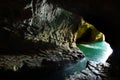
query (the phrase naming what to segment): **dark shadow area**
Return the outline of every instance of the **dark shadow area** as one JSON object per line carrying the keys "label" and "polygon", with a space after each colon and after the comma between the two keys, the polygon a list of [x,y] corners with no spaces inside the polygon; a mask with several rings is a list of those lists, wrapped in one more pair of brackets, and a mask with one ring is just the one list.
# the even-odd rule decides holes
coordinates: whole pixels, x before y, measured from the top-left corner
{"label": "dark shadow area", "polygon": [[50,68],[50,66],[46,68],[45,67],[43,68],[37,68],[31,69],[27,67],[23,67],[19,72],[15,72],[7,70],[8,71],[4,70],[0,71],[0,79],[7,80],[13,79],[14,80],[63,80],[64,79],[63,74],[63,72],[57,67],[58,68],[57,70],[55,66],[51,66]]}
{"label": "dark shadow area", "polygon": [[71,0],[48,0],[54,4],[59,4],[57,5],[71,12],[73,12],[81,16],[83,16],[84,20],[94,25],[97,29],[105,34],[106,40],[111,46],[113,50],[113,54],[110,57],[108,61],[111,65],[110,76],[112,76],[116,78],[119,78],[120,74],[119,75],[120,69],[120,48],[119,50],[120,46],[120,40],[119,36],[120,32],[119,26],[120,28],[119,20],[120,22],[120,8],[119,1],[117,0],[75,0],[77,1]]}
{"label": "dark shadow area", "polygon": [[[113,49],[113,53],[108,60],[108,63],[109,61],[111,65],[109,73],[110,73],[109,75],[116,78],[119,78],[120,76],[119,71],[120,73],[120,41],[119,35],[120,33],[120,28],[119,30],[120,24],[120,8],[119,1],[115,0],[48,0],[48,2],[56,5],[71,12],[75,13],[83,17],[85,20],[86,21],[92,24],[99,30],[104,33],[106,37],[106,41],[110,44]],[[51,48],[55,48],[55,46],[49,46],[51,45],[46,43],[40,42],[36,44],[31,41],[26,41],[20,42],[21,38],[17,37],[19,38],[14,39],[14,34],[11,38],[5,36],[10,35],[9,31],[7,31],[1,30],[3,26],[4,25],[0,25],[0,33],[0,38],[3,38],[3,41],[0,41],[0,46],[2,46],[0,51],[1,55],[6,53],[7,54],[15,54],[19,52],[20,54],[23,53],[24,53],[23,50],[27,52],[28,53],[37,53],[40,51],[36,51],[40,48],[43,50],[44,50],[51,47]],[[16,72],[8,71],[4,70],[0,71],[0,79],[4,78],[5,79],[17,79],[24,80],[22,79],[28,80],[33,79],[31,80],[36,80],[37,78],[43,80],[47,79],[51,80],[63,80],[61,79],[60,79],[62,75],[56,73],[56,71],[59,71],[59,69],[55,69],[55,67],[53,67],[42,69],[32,69],[32,71],[30,70],[26,67],[24,67],[24,68],[19,71],[21,72]],[[32,13],[29,8],[28,8],[25,12],[23,8],[25,7],[26,3],[28,3],[32,1],[24,0],[25,1],[20,0],[16,0],[15,3],[13,3],[9,0],[2,1],[0,1],[0,21],[1,23],[4,18],[3,17],[8,18],[10,19],[6,22],[11,23],[24,20],[24,19],[28,19],[32,17]],[[49,76],[51,76],[52,75],[56,76],[55,77],[51,79]],[[3,11],[6,10],[5,14],[4,15]],[[7,49],[3,48],[5,47],[9,47]],[[29,50],[33,49],[35,52]],[[35,2],[32,3],[36,3],[36,1],[37,0],[34,0]],[[61,71],[61,69],[59,73],[63,73]],[[12,9],[8,8],[10,7],[14,9]],[[4,33],[4,35],[1,34],[2,33]],[[46,76],[47,74],[48,76],[47,78]],[[7,16],[10,15],[11,17]],[[15,45],[16,47],[16,48],[14,47]],[[12,13],[15,12],[14,14]],[[20,13],[23,12],[25,13]],[[30,15],[25,15],[28,14]],[[19,44],[14,44],[17,43]],[[10,23],[9,25],[11,25]],[[58,78],[59,75],[59,79]],[[16,4],[17,3],[19,4]],[[17,8],[14,8],[15,7]],[[22,12],[19,12],[20,11]],[[28,12],[30,13],[27,13]],[[5,40],[7,41],[4,41]],[[24,71],[25,70],[27,71]],[[44,71],[41,71],[42,70]]]}
{"label": "dark shadow area", "polygon": [[0,79],[7,80],[11,80],[9,79],[16,80],[64,80],[67,75],[68,77],[69,72],[68,74],[69,70],[68,72],[64,70],[65,65],[66,66],[69,66],[70,67],[71,62],[72,62],[73,66],[76,62],[75,61],[70,61],[56,62],[52,62],[51,60],[51,62],[44,60],[43,60],[41,64],[43,66],[41,67],[28,67],[27,63],[26,65],[25,63],[23,67],[18,70],[20,71],[5,70],[4,68],[0,70]]}

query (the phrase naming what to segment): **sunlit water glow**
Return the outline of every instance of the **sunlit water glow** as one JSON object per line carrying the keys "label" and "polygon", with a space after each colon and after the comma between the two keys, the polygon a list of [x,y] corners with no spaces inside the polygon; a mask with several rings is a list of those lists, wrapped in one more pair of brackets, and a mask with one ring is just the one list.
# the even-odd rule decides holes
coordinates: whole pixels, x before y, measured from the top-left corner
{"label": "sunlit water glow", "polygon": [[111,54],[112,54],[112,50],[110,46],[107,42],[93,42],[95,43],[83,44],[79,44],[77,45],[80,49],[85,55],[85,57],[81,60],[77,61],[79,62],[74,63],[72,62],[68,64],[69,63],[66,64],[62,70],[55,72],[57,73],[52,74],[52,77],[49,77],[49,80],[64,80],[64,78],[72,74],[77,71],[80,71],[86,68],[86,64],[88,60],[93,61],[99,62],[102,63],[106,62],[106,61]]}
{"label": "sunlit water glow", "polygon": [[106,62],[106,61],[110,55],[111,55],[113,51],[110,46],[107,42],[94,42],[96,43],[85,44],[81,44],[77,46],[83,51],[83,52],[89,61],[90,60],[98,62],[102,62],[102,63]]}
{"label": "sunlit water glow", "polygon": [[85,58],[79,61],[77,62],[79,63],[73,64],[71,63],[70,67],[66,66],[64,72],[65,70],[65,74],[63,75],[67,75],[66,76],[70,74],[72,74],[76,71],[78,71],[82,70],[86,68],[86,64],[88,60],[93,61],[100,62],[101,63],[105,63],[108,58],[112,53],[113,51],[110,46],[107,42],[103,41],[104,42],[97,42],[86,44],[79,44],[78,47],[79,47],[82,52],[83,50],[84,55],[85,53]]}

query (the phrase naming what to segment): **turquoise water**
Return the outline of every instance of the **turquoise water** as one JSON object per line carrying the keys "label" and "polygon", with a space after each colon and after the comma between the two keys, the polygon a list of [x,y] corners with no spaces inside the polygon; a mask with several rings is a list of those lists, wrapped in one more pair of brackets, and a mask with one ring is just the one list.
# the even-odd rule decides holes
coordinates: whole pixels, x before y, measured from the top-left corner
{"label": "turquoise water", "polygon": [[82,50],[88,60],[90,60],[98,62],[102,62],[102,63],[106,62],[106,61],[111,54],[112,54],[112,50],[110,46],[107,42],[93,42],[95,43],[85,44],[80,44],[77,46],[81,49],[79,50]]}
{"label": "turquoise water", "polygon": [[107,42],[93,42],[95,43],[84,44],[80,44],[76,45],[80,48],[81,52],[82,50],[85,55],[85,58],[84,58],[76,63],[74,64],[71,63],[69,67],[67,66],[66,65],[64,72],[65,70],[65,74],[64,75],[66,76],[72,74],[76,71],[78,71],[82,70],[86,68],[86,64],[88,60],[94,61],[102,63],[106,62],[106,61],[111,54],[112,54],[112,50],[110,46]]}

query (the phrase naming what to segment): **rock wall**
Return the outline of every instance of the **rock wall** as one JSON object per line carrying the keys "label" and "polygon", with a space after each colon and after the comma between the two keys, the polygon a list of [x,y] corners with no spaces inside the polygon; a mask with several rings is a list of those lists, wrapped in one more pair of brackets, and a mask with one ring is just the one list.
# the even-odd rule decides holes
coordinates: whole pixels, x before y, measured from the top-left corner
{"label": "rock wall", "polygon": [[109,64],[107,63],[103,63],[105,64],[98,63],[92,61],[88,62],[88,63],[85,70],[80,71],[76,72],[72,75],[71,75],[67,78],[64,80],[110,80],[110,77],[108,77],[108,73],[107,73],[109,70]]}
{"label": "rock wall", "polygon": [[[94,0],[90,1],[87,0],[79,2],[80,0],[75,1],[69,0],[11,0],[2,0],[4,1],[0,1],[0,69],[4,69],[2,68],[13,70],[11,71],[16,71],[23,67],[26,69],[33,67],[41,67],[46,66],[48,67],[52,65],[56,65],[56,61],[58,62],[56,66],[60,65],[59,61],[68,60],[72,60],[81,59],[83,56],[82,52],[77,48],[75,43],[76,41],[76,32],[79,28],[78,24],[79,25],[81,25],[81,17],[75,14],[74,14],[70,12],[74,12],[78,14],[88,18],[88,21],[92,19],[90,15],[100,16],[96,18],[100,18],[95,20],[99,22],[101,20],[100,15],[106,16],[105,19],[108,18],[106,22],[109,21],[112,23],[112,19],[114,19],[114,21],[112,25],[116,24],[117,20],[119,17],[119,13],[116,12],[118,9],[114,7],[114,4],[112,5],[113,2],[109,1],[110,5],[106,1],[102,7],[103,8],[100,7],[103,1],[98,1],[94,2]],[[113,34],[118,34],[118,28],[116,33],[113,29],[113,27],[108,27],[110,28],[107,34],[107,37],[111,37],[111,35],[109,35],[112,30],[113,32]],[[106,33],[108,29],[107,27],[102,28],[98,26],[98,28]],[[113,38],[109,38],[113,40],[112,44],[117,42],[113,39],[117,40],[118,38],[114,36],[115,37]],[[115,16],[110,16],[114,14],[112,12],[118,13]],[[97,7],[95,7],[94,3],[96,3]],[[70,11],[63,10],[66,9]],[[100,24],[105,21],[102,21]],[[72,2],[74,2],[74,6],[73,4]],[[102,13],[106,13],[105,15]],[[111,13],[113,14],[108,14]]]}
{"label": "rock wall", "polygon": [[0,3],[0,29],[0,55],[0,67],[2,67],[8,69],[16,70],[26,64],[29,66],[33,66],[33,67],[37,66],[41,67],[42,62],[50,61],[54,61],[73,60],[80,59],[84,56],[80,50],[76,46],[76,38],[77,34],[76,33],[81,24],[81,17],[75,14],[65,10],[61,8],[54,4],[54,5],[46,0],[33,0],[27,1],[28,0],[23,1],[19,0],[12,1],[6,0]]}
{"label": "rock wall", "polygon": [[[29,45],[33,46],[37,43],[42,44],[41,42],[53,44],[58,46],[62,46],[66,45],[68,48],[72,46],[72,43],[75,43],[76,39],[75,31],[76,32],[78,28],[79,27],[77,26],[81,24],[81,20],[80,16],[76,15],[58,7],[57,6],[47,2],[46,0],[40,1],[42,0],[35,1],[37,0],[29,1],[23,1],[17,0],[12,2],[8,1],[6,2],[6,5],[0,5],[2,6],[1,9],[7,9],[2,11],[0,14],[0,21],[1,27],[0,31],[1,33],[0,37],[3,37],[0,39],[1,45],[0,49],[1,48],[6,49],[19,49],[20,51],[20,48],[26,49],[27,48],[31,46]],[[45,45],[37,45],[38,48],[41,48]],[[1,3],[1,4],[5,4],[5,3]],[[7,2],[9,3],[8,5]],[[31,47],[34,48],[36,47]],[[52,47],[51,45],[50,47]],[[74,46],[75,48],[75,45]]]}

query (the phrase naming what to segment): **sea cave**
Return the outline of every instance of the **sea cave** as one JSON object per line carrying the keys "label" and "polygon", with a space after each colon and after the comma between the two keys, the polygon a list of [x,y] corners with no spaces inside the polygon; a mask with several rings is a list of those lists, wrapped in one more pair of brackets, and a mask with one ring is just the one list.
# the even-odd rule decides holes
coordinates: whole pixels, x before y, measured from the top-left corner
{"label": "sea cave", "polygon": [[5,80],[11,80],[9,79],[18,80],[120,80],[119,74],[120,68],[119,60],[120,62],[119,45],[120,47],[119,38],[119,31],[120,7],[117,1],[107,0],[106,1],[102,0],[75,0],[19,0],[2,0],[0,3],[0,79]]}

